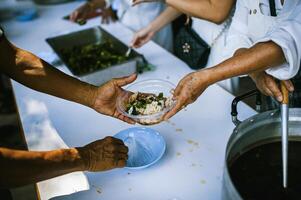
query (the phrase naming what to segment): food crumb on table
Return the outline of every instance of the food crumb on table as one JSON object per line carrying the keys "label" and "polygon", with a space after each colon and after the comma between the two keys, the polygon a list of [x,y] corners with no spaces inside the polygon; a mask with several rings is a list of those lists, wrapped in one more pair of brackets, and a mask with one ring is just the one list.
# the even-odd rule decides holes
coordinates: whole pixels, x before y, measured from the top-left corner
{"label": "food crumb on table", "polygon": [[97,193],[101,194],[102,193],[102,189],[99,187],[95,185],[93,185],[91,186],[95,188]]}
{"label": "food crumb on table", "polygon": [[196,165],[197,164],[193,163],[192,162],[191,167],[195,167]]}
{"label": "food crumb on table", "polygon": [[181,153],[179,152],[176,153],[177,156],[181,156]]}
{"label": "food crumb on table", "polygon": [[192,140],[187,140],[188,145],[189,144],[193,144],[195,142]]}
{"label": "food crumb on table", "polygon": [[206,180],[202,179],[201,179],[200,183],[202,184],[206,184]]}
{"label": "food crumb on table", "polygon": [[179,128],[178,129],[177,127],[176,132],[183,132],[183,129]]}

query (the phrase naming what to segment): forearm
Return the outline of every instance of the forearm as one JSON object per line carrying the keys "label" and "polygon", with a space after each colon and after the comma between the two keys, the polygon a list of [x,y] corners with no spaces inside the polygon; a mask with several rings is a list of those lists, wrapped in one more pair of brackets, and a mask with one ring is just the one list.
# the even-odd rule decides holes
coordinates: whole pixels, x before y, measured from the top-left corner
{"label": "forearm", "polygon": [[217,23],[222,23],[228,16],[234,3],[234,0],[222,0],[224,1],[216,0],[184,0],[186,1],[180,0],[166,0],[167,4],[182,12],[190,15],[196,17]]}
{"label": "forearm", "polygon": [[182,14],[182,13],[174,8],[169,6],[153,21],[149,24],[149,25],[154,32],[156,32],[174,20]]}
{"label": "forearm", "polygon": [[63,149],[51,151],[43,152],[35,152],[15,150],[8,149],[4,148],[0,148],[0,188],[9,188],[37,182],[43,180],[51,178],[68,173],[77,171],[84,170],[84,166],[83,162],[76,149]]}
{"label": "forearm", "polygon": [[13,79],[33,89],[52,95],[68,100],[72,101],[88,106],[92,106],[94,99],[94,91],[96,87],[85,83],[63,73],[39,58],[28,52],[20,49],[11,44],[6,40],[2,40],[4,41],[0,41],[0,67],[1,71]]}
{"label": "forearm", "polygon": [[210,85],[219,81],[241,75],[249,74],[258,71],[262,71],[267,69],[267,68],[276,66],[281,64],[285,62],[285,58],[282,49],[278,45],[273,42],[266,42],[264,43],[259,43],[252,47],[246,50],[243,50],[237,53],[231,58],[221,63],[214,67],[205,70],[207,75],[208,85]]}

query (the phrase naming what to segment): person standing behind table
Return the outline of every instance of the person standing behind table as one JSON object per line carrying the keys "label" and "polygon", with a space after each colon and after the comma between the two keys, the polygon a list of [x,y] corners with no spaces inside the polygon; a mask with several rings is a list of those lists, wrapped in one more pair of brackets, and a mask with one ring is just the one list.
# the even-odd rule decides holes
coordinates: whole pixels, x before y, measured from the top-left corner
{"label": "person standing behind table", "polygon": [[[224,33],[227,29],[228,19],[235,1],[236,0],[222,0],[224,1],[216,0],[211,1],[207,0],[168,0],[164,2],[167,4],[167,8],[154,20],[145,27],[136,32],[132,40],[131,44],[134,48],[138,48],[142,46],[149,41],[150,41],[154,34],[184,13],[192,17],[192,29],[208,44],[212,44],[214,39],[221,33]],[[218,50],[223,47],[223,39],[225,34],[223,34],[212,47],[207,65],[210,67],[222,61],[222,57]],[[134,0],[134,4],[136,5],[144,3],[145,4],[156,1],[157,0]]]}
{"label": "person standing behind table", "polygon": [[[119,113],[116,107],[116,101],[119,96],[126,95],[127,92],[120,88],[132,82],[136,79],[136,74],[123,78],[114,79],[98,87],[85,83],[58,70],[41,59],[32,54],[13,45],[6,39],[0,27],[0,72],[26,86],[36,90],[42,92],[71,101],[87,106],[102,114],[110,116],[133,124],[134,121]],[[82,147],[64,149],[60,149],[49,151],[30,151],[16,150],[0,147],[0,189],[5,188],[10,188],[40,181],[76,171],[103,171],[126,166],[127,155],[128,149],[121,140],[111,137],[107,137],[96,141]]]}
{"label": "person standing behind table", "polygon": [[[300,67],[301,55],[301,32],[299,24],[301,23],[301,3],[297,0],[241,0],[237,2],[235,15],[227,37],[226,46],[226,51],[228,56],[232,56],[234,54],[238,54],[261,42],[272,41],[281,47],[285,57],[286,62],[274,68],[270,68],[265,71],[259,71],[251,73],[249,75],[255,83],[259,90],[265,95],[277,98],[279,102],[281,99],[280,91],[275,80],[275,79],[286,80],[293,78],[292,80],[295,90],[290,101],[292,107],[301,107],[301,71]],[[268,99],[270,109],[274,109],[279,106],[276,100]]]}
{"label": "person standing behind table", "polygon": [[[162,2],[155,2],[147,4],[137,6],[133,7],[132,4],[132,0],[90,0],[78,8],[70,15],[70,19],[73,21],[80,19],[85,19],[91,12],[95,12],[95,10],[99,9],[103,10],[112,7],[116,10],[119,21],[124,25],[134,31],[137,31],[146,26],[158,16],[159,16],[161,12],[165,9],[165,4]],[[154,35],[153,40],[158,44],[167,50],[172,52],[172,32],[171,27],[172,26],[168,25]]]}
{"label": "person standing behind table", "polygon": [[[294,87],[290,79],[294,77],[299,77],[300,69],[301,47],[301,1],[297,0],[278,1],[279,13],[277,17],[268,17],[263,14],[267,9],[264,6],[269,5],[266,0],[238,0],[234,17],[229,31],[229,35],[227,43],[229,46],[229,55],[233,54],[230,58],[213,67],[197,71],[189,74],[182,79],[178,84],[174,93],[174,98],[178,100],[174,108],[165,115],[164,119],[166,120],[171,117],[189,104],[194,102],[204,91],[210,85],[229,78],[246,74],[252,74],[258,88],[265,90],[266,94],[275,97],[278,101],[282,101],[283,97],[278,85],[273,77],[284,81],[285,86],[290,92],[294,92]],[[300,84],[296,85],[298,95],[300,94],[298,90]],[[295,100],[300,103],[300,98]],[[235,32],[234,26],[237,27]]]}

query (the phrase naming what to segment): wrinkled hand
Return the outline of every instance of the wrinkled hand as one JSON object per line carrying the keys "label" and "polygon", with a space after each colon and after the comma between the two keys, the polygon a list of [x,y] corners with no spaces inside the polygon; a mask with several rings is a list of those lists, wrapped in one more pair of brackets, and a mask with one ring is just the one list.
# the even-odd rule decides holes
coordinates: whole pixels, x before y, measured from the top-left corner
{"label": "wrinkled hand", "polygon": [[[253,80],[255,83],[257,87],[264,95],[274,97],[278,100],[277,101],[281,102],[283,98],[279,84],[277,84],[276,80],[271,76],[266,73],[267,72],[261,71],[263,72],[255,72],[249,75]],[[283,82],[288,90],[288,91],[292,92],[294,91],[294,87],[291,81],[289,80]]]}
{"label": "wrinkled hand", "polygon": [[172,110],[167,113],[164,117],[164,120],[167,120],[189,104],[193,103],[203,92],[208,86],[207,75],[205,70],[199,70],[201,71],[194,72],[187,75],[180,81],[175,90],[174,95],[174,99],[176,100],[176,104]]}
{"label": "wrinkled hand", "polygon": [[135,47],[133,48],[138,48],[142,46],[146,43],[151,40],[155,33],[156,32],[152,31],[150,27],[145,27],[147,28],[144,28],[135,33],[135,34],[131,42],[130,46]]}
{"label": "wrinkled hand", "polygon": [[121,140],[111,137],[106,137],[106,138],[93,142],[83,147],[76,148],[80,157],[83,162],[83,166],[82,170],[93,171],[93,172],[98,171],[102,171],[111,170],[111,169],[124,167],[128,158],[128,149]]}
{"label": "wrinkled hand", "polygon": [[110,22],[114,22],[118,19],[116,15],[112,9],[111,7],[107,9],[103,9],[101,12],[101,23],[104,24],[109,24]]}
{"label": "wrinkled hand", "polygon": [[138,75],[134,74],[133,75],[126,77],[113,79],[110,81],[99,87],[96,91],[94,95],[94,103],[92,106],[93,109],[100,113],[119,119],[128,123],[134,124],[136,122],[131,119],[123,115],[118,111],[117,106],[117,99],[122,96],[124,95],[128,95],[130,93],[121,88],[122,87],[136,80],[137,76]]}
{"label": "wrinkled hand", "polygon": [[78,20],[83,20],[87,19],[90,14],[96,11],[96,8],[89,3],[85,3],[70,14],[70,20],[74,22],[76,22]]}
{"label": "wrinkled hand", "polygon": [[143,3],[158,2],[165,2],[165,0],[133,0],[133,2],[132,6],[133,6]]}

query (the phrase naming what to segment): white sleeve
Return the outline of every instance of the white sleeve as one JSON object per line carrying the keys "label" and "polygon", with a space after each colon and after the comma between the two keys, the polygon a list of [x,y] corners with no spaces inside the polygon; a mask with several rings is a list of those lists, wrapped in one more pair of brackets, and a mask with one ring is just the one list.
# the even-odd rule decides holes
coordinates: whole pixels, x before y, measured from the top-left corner
{"label": "white sleeve", "polygon": [[298,72],[300,68],[301,58],[301,4],[300,2],[286,19],[279,22],[276,27],[271,30],[265,37],[255,42],[257,43],[262,42],[273,41],[282,48],[286,61],[285,63],[279,66],[273,67],[266,70],[267,73],[273,76],[278,79],[283,80],[287,80],[293,78]]}
{"label": "white sleeve", "polygon": [[231,25],[227,34],[226,43],[225,53],[224,54],[225,58],[229,58],[233,56],[233,55],[238,49],[243,48],[249,48],[251,47],[253,43],[252,42],[248,36],[248,11],[249,11],[246,5],[245,0],[237,0],[235,12],[234,16],[233,16]]}

